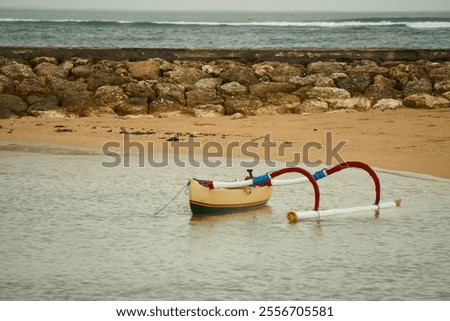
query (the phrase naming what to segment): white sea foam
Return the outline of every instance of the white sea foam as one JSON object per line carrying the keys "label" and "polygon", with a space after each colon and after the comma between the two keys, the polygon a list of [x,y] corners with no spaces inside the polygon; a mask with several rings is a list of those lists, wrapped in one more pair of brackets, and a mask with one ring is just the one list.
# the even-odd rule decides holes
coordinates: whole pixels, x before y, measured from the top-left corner
{"label": "white sea foam", "polygon": [[427,21],[426,21],[422,22],[408,22],[406,25],[411,28],[425,29],[436,28],[450,28],[450,22]]}
{"label": "white sea foam", "polygon": [[363,21],[314,21],[296,22],[278,21],[256,22],[213,22],[201,21],[197,22],[183,21],[156,21],[152,23],[159,24],[186,25],[195,25],[218,26],[222,25],[233,26],[259,26],[282,27],[320,27],[324,28],[363,27],[373,27],[396,26],[404,26],[412,28],[450,28],[450,22],[425,21],[421,22],[391,21],[385,20],[387,21],[377,21],[373,22]]}
{"label": "white sea foam", "polygon": [[259,26],[282,27],[342,27],[365,26],[381,26],[400,25],[404,25],[407,23],[386,21],[376,22],[346,21],[346,22],[321,21],[299,22],[272,21],[262,22],[200,22],[178,21],[156,21],[153,23],[160,24],[190,25],[208,25],[215,26],[219,25],[238,26]]}
{"label": "white sea foam", "polygon": [[26,19],[0,18],[0,22],[35,22],[74,23],[109,23],[132,24],[136,23],[143,24],[180,25],[220,26],[258,26],[281,27],[309,27],[332,28],[359,27],[374,27],[397,26],[402,26],[419,29],[440,28],[450,28],[450,22],[444,21],[417,21],[413,22],[403,21],[391,21],[387,20],[375,21],[293,21],[264,21],[232,22],[198,21],[131,21],[121,20],[117,21],[113,20],[93,20],[71,19],[44,20],[36,19]]}

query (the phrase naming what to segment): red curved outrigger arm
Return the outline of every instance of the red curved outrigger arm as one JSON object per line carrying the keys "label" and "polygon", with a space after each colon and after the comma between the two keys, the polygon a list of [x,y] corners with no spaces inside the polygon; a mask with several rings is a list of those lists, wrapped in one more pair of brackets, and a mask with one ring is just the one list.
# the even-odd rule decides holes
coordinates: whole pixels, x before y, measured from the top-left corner
{"label": "red curved outrigger arm", "polygon": [[275,171],[271,173],[270,174],[270,178],[274,178],[280,175],[290,172],[297,172],[306,176],[313,186],[314,190],[315,200],[314,207],[314,211],[318,211],[319,207],[320,199],[320,194],[319,187],[315,179],[311,173],[306,170],[302,168],[296,167],[289,167],[291,168],[286,168]]}
{"label": "red curved outrigger arm", "polygon": [[293,172],[297,172],[306,176],[313,186],[315,196],[314,211],[318,211],[319,207],[320,199],[320,194],[319,187],[316,181],[326,176],[328,176],[338,172],[344,169],[351,168],[359,168],[365,170],[371,177],[374,183],[376,195],[375,196],[375,205],[379,205],[381,193],[381,188],[379,179],[377,175],[373,169],[368,165],[362,162],[356,161],[350,161],[339,164],[328,169],[324,169],[317,172],[313,175],[303,168],[295,167],[286,168],[275,171],[270,174],[271,179],[286,173]]}
{"label": "red curved outrigger arm", "polygon": [[377,175],[373,169],[368,165],[364,163],[357,161],[348,161],[350,162],[345,162],[327,169],[325,169],[327,176],[348,168],[359,168],[365,170],[371,177],[375,185],[375,190],[376,194],[375,199],[375,205],[378,205],[380,201],[381,192],[381,188],[379,179]]}

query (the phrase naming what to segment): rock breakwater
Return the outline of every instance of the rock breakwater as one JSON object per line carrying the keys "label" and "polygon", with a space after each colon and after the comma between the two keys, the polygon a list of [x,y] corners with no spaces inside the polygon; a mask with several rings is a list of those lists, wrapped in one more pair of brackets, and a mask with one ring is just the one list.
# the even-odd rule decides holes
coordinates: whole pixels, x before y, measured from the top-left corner
{"label": "rock breakwater", "polygon": [[[0,118],[15,118],[25,116],[47,117],[84,116],[107,114],[128,115],[152,115],[160,117],[170,117],[185,114],[200,117],[211,117],[236,114],[249,115],[259,115],[291,113],[316,113],[342,109],[361,111],[372,109],[419,108],[448,108],[450,104],[450,62],[442,52],[437,60],[432,52],[427,56],[416,54],[417,61],[410,56],[379,56],[371,54],[353,54],[343,57],[337,54],[317,55],[312,59],[305,54],[263,55],[264,61],[259,58],[246,59],[232,55],[224,56],[203,53],[203,59],[198,55],[182,55],[175,59],[166,59],[167,55],[129,59],[119,55],[117,59],[102,59],[88,55],[66,56],[55,53],[56,48],[52,51],[23,51],[23,55],[18,51],[0,56]],[[405,60],[394,60],[399,57],[407,57]]]}

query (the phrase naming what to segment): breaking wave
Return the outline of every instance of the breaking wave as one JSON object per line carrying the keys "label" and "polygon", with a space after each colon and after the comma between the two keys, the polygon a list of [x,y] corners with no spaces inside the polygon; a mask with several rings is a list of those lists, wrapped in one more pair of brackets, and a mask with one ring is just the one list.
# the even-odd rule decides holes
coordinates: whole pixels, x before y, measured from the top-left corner
{"label": "breaking wave", "polygon": [[138,25],[142,26],[147,25],[165,25],[190,26],[194,25],[203,26],[257,26],[280,27],[292,27],[307,28],[311,27],[322,28],[346,28],[369,27],[406,27],[420,29],[428,29],[439,28],[443,29],[450,28],[450,22],[446,19],[442,21],[425,20],[417,21],[401,20],[397,19],[393,20],[364,21],[366,20],[324,21],[267,21],[263,22],[257,21],[231,22],[197,21],[151,21],[147,22],[143,21],[123,21],[101,20],[86,20],[72,19],[50,20],[1,18],[0,22],[23,23],[49,23],[62,24],[66,23],[71,24],[85,24],[94,25],[123,24]]}

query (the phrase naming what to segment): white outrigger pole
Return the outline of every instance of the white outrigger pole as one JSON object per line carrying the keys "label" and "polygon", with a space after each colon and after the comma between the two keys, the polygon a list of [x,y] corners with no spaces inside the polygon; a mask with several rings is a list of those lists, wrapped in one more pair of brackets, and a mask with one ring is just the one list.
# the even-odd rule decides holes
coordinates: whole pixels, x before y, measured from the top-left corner
{"label": "white outrigger pole", "polygon": [[[378,210],[382,208],[396,207],[400,205],[401,200],[380,203],[381,188],[378,176],[371,167],[364,163],[356,161],[348,161],[329,168],[325,168],[312,174],[304,169],[298,167],[286,168],[272,172],[267,173],[257,177],[251,177],[248,179],[241,181],[230,182],[208,181],[207,184],[210,188],[223,188],[228,189],[249,186],[261,186],[266,185],[277,186],[290,185],[309,182],[313,185],[315,197],[315,201],[313,210],[300,212],[292,210],[288,212],[287,217],[290,222],[294,223],[301,219],[314,218],[320,218],[326,216],[369,210]],[[319,188],[316,181],[325,177],[333,174],[347,168],[359,168],[365,170],[371,177],[374,183],[376,195],[374,204],[366,206],[359,206],[347,208],[319,210],[320,195]],[[304,176],[292,179],[274,179],[277,177],[288,172],[297,172]]]}
{"label": "white outrigger pole", "polygon": [[274,186],[292,185],[307,182],[309,181],[307,177],[302,177],[291,179],[273,179],[270,172],[265,174],[258,177],[254,177],[253,179],[249,179],[241,181],[227,182],[213,181],[213,188],[236,188],[250,186],[259,184],[259,180],[263,180],[268,179],[271,181],[271,185]]}
{"label": "white outrigger pole", "polygon": [[295,223],[301,220],[314,218],[319,219],[323,217],[350,213],[366,211],[370,210],[379,211],[380,209],[389,208],[400,206],[401,199],[397,199],[397,200],[389,202],[384,202],[377,205],[358,206],[346,208],[331,209],[316,211],[305,211],[299,212],[292,210],[287,213],[287,218],[290,223]]}

